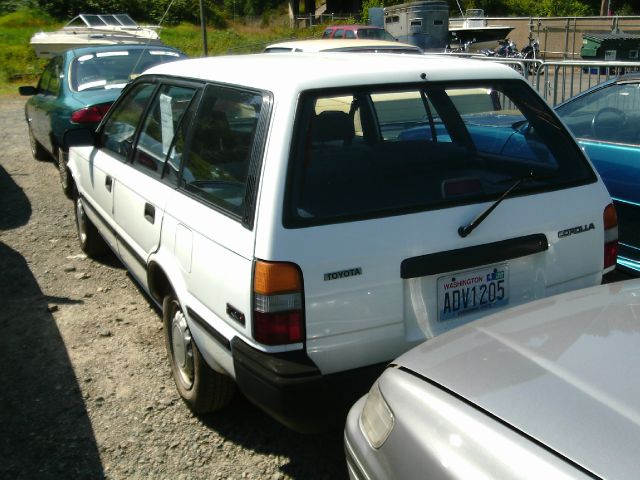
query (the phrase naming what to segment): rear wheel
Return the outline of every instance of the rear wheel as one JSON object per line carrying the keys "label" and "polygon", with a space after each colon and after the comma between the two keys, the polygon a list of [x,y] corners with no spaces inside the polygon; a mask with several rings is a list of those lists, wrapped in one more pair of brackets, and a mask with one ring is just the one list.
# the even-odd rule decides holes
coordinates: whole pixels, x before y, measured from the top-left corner
{"label": "rear wheel", "polygon": [[173,377],[180,396],[194,412],[201,413],[213,411],[223,408],[231,401],[235,388],[235,383],[231,378],[215,371],[207,365],[192,337],[185,316],[177,299],[173,293],[164,298],[163,305],[163,317],[166,347],[168,354]]}
{"label": "rear wheel", "polygon": [[81,249],[88,257],[93,258],[97,257],[106,252],[108,248],[106,243],[99,233],[95,226],[86,215],[82,199],[76,191],[74,197],[77,233]]}
{"label": "rear wheel", "polygon": [[70,172],[68,168],[68,153],[63,150],[62,148],[58,148],[57,153],[57,161],[60,178],[60,182],[62,187],[63,192],[67,198],[72,198],[73,194],[73,181]]}
{"label": "rear wheel", "polygon": [[31,151],[33,158],[39,161],[45,161],[50,159],[49,155],[45,148],[36,140],[33,134],[32,128],[30,124],[28,124],[28,129],[30,144]]}

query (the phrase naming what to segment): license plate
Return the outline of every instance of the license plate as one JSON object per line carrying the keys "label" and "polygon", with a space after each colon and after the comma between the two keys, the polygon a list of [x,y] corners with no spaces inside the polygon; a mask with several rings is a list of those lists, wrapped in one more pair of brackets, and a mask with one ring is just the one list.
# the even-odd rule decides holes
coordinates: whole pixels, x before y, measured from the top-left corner
{"label": "license plate", "polygon": [[500,264],[476,270],[456,273],[441,277],[437,279],[438,302],[438,321],[445,321],[469,313],[490,308],[507,305],[509,300],[508,268],[506,264]]}

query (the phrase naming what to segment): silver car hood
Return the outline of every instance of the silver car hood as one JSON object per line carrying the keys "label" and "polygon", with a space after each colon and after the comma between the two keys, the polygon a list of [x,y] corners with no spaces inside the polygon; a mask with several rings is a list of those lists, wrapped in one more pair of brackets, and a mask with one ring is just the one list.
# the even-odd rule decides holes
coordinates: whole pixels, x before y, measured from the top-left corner
{"label": "silver car hood", "polygon": [[633,280],[573,292],[527,304],[471,323],[428,341],[393,362],[454,392],[596,474],[606,478],[637,478],[640,467],[640,280]]}

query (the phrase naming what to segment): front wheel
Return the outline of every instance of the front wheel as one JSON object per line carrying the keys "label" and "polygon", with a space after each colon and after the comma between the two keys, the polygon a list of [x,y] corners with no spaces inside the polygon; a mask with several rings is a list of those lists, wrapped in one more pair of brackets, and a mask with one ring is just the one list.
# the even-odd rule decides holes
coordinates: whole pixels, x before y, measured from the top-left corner
{"label": "front wheel", "polygon": [[68,153],[63,150],[62,148],[58,148],[57,153],[57,161],[60,178],[60,181],[63,192],[67,198],[72,198],[73,194],[73,181],[70,172],[68,168]]}
{"label": "front wheel", "polygon": [[178,300],[174,294],[170,294],[163,300],[163,318],[165,337],[165,343],[169,358],[172,373],[178,392],[190,409],[197,413],[204,413],[221,409],[231,401],[235,388],[235,383],[231,378],[215,371],[207,365],[193,339],[184,314]]}

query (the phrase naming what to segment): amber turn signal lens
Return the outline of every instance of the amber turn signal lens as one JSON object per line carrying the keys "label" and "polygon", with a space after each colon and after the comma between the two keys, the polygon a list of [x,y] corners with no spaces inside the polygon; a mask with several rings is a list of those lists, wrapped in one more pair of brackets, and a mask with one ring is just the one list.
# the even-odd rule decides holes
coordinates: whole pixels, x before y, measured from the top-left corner
{"label": "amber turn signal lens", "polygon": [[618,223],[616,210],[613,204],[609,204],[605,209],[603,214],[604,228],[606,230],[612,228],[617,227]]}
{"label": "amber turn signal lens", "polygon": [[286,263],[274,262],[256,261],[254,273],[254,292],[259,294],[270,295],[281,293],[301,291],[302,285],[299,269],[294,264]]}

